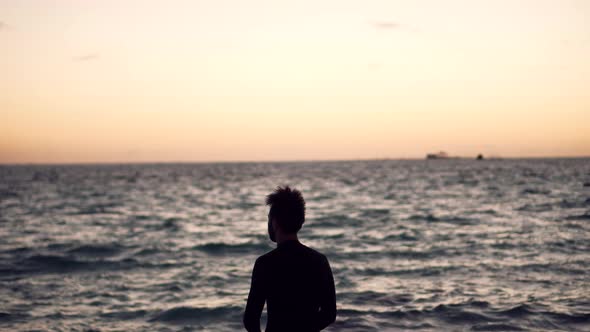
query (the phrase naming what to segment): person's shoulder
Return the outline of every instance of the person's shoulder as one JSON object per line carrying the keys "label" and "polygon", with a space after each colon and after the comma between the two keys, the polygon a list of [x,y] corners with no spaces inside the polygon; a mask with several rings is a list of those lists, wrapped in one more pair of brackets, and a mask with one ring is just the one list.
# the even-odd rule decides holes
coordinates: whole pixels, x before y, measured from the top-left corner
{"label": "person's shoulder", "polygon": [[259,264],[263,264],[268,261],[271,260],[276,254],[277,250],[276,248],[260,256],[256,259],[256,263]]}
{"label": "person's shoulder", "polygon": [[323,254],[317,250],[302,244],[303,250],[310,256],[311,256],[320,261],[327,261],[327,257]]}

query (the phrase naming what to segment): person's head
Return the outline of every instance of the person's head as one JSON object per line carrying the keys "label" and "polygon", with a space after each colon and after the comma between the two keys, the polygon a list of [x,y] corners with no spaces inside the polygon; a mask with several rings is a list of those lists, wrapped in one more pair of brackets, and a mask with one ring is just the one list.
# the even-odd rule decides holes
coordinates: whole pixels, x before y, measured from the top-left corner
{"label": "person's head", "polygon": [[292,189],[288,186],[283,187],[277,187],[277,189],[266,197],[266,203],[270,208],[268,216],[268,226],[269,236],[272,241],[276,243],[276,233],[280,232],[283,234],[296,234],[301,228],[305,220],[305,201],[302,196],[300,190]]}

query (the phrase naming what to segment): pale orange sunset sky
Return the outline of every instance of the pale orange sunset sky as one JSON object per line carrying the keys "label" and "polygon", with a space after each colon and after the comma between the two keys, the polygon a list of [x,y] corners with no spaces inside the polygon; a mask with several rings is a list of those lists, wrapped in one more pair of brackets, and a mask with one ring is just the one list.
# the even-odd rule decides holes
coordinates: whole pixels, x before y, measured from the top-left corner
{"label": "pale orange sunset sky", "polygon": [[444,150],[453,155],[474,156],[478,153],[507,157],[552,156],[590,156],[590,1],[553,0],[357,1],[336,0],[260,1],[237,0],[193,1],[88,1],[1,0],[0,5],[0,163],[285,160],[380,158],[421,158],[428,152]]}

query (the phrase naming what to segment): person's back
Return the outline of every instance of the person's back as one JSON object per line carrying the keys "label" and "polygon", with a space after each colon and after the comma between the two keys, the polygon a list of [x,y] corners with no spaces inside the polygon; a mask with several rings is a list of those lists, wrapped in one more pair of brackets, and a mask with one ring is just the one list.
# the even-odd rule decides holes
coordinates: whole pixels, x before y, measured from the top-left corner
{"label": "person's back", "polygon": [[[296,219],[301,221],[298,227],[290,228],[284,222],[286,217],[272,208],[269,214],[269,234],[272,240],[278,243],[277,248],[257,259],[254,267],[250,292],[244,316],[244,325],[248,331],[260,331],[260,315],[266,301],[268,317],[266,331],[270,332],[283,331],[296,331],[301,332],[322,330],[334,321],[336,316],[335,290],[333,276],[327,258],[320,253],[303,245],[298,241],[296,233],[303,223],[302,217]],[[266,203],[281,210],[282,203],[277,200],[286,199],[293,195],[298,196],[304,212],[304,202],[299,192],[286,187],[285,189],[280,188],[275,192],[276,196],[270,195]],[[275,221],[275,217],[283,221],[283,223]]]}

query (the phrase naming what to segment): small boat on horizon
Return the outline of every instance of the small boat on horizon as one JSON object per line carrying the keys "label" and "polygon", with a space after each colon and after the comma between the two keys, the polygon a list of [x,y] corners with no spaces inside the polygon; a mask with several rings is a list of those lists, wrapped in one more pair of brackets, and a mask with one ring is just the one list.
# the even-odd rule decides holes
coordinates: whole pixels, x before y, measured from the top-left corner
{"label": "small boat on horizon", "polygon": [[437,153],[429,153],[426,155],[426,159],[450,159],[451,157],[446,152],[442,151],[441,151]]}

